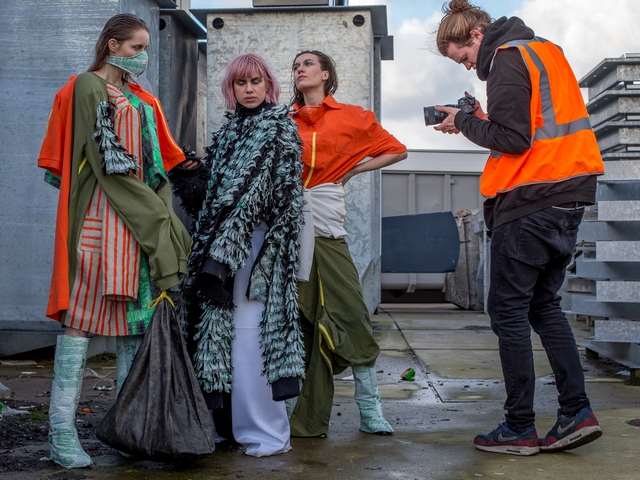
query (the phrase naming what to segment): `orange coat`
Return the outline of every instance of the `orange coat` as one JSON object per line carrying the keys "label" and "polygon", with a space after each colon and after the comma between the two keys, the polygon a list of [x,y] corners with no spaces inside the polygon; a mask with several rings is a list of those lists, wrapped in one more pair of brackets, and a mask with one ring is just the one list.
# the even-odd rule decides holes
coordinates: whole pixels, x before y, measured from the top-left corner
{"label": "orange coat", "polygon": [[305,188],[310,188],[317,185],[336,181],[366,157],[373,158],[383,154],[393,154],[406,152],[406,147],[382,127],[377,121],[373,112],[354,105],[339,103],[329,94],[318,107],[307,107],[295,104],[293,116],[298,126],[298,132],[303,144],[302,160],[304,165],[303,178]]}
{"label": "orange coat", "polygon": [[604,167],[595,135],[590,124],[587,110],[579,87],[571,68],[558,46],[537,37],[531,40],[516,41],[501,46],[495,51],[506,48],[518,48],[528,69],[532,87],[530,107],[532,144],[530,149],[521,154],[513,155],[493,151],[486,164],[481,179],[480,187],[483,197],[494,197],[500,193],[509,191],[519,186],[540,183],[560,182],[574,177],[604,173]]}
{"label": "orange coat", "polygon": [[[68,247],[69,217],[69,206],[73,141],[73,129],[74,87],[76,76],[72,76],[69,82],[62,87],[55,96],[45,135],[38,158],[38,166],[50,171],[53,175],[61,177],[54,244],[54,260],[47,312],[47,317],[60,321],[63,312],[69,308],[70,291]],[[153,106],[158,130],[158,137],[165,170],[167,171],[185,159],[184,153],[172,137],[159,101],[137,84],[128,84],[131,91],[144,101]]]}

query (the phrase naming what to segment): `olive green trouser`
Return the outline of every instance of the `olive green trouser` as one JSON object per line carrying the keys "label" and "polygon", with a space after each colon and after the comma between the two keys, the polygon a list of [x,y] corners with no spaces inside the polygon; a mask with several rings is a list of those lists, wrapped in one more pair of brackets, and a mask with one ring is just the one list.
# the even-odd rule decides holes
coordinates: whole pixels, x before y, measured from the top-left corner
{"label": "olive green trouser", "polygon": [[292,437],[314,437],[327,435],[334,392],[333,374],[341,373],[348,366],[373,367],[380,350],[373,337],[369,313],[363,299],[358,273],[352,260],[345,240],[316,237],[314,256],[309,282],[298,282],[299,304],[301,312],[301,324],[305,346],[306,378],[290,420]]}

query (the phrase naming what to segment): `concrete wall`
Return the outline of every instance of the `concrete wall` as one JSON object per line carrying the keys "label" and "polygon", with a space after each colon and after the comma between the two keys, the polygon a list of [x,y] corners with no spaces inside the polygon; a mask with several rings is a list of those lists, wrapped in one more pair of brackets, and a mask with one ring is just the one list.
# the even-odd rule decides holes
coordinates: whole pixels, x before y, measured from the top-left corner
{"label": "concrete wall", "polygon": [[[293,8],[287,10],[255,9],[247,11],[231,10],[193,11],[207,28],[207,125],[212,132],[224,123],[224,105],[220,90],[220,81],[229,62],[239,54],[251,52],[259,53],[269,61],[282,86],[281,103],[288,103],[291,97],[291,65],[297,52],[307,49],[317,49],[329,54],[336,61],[339,79],[339,88],[335,96],[338,101],[359,105],[367,109],[375,109],[376,94],[374,87],[374,69],[375,61],[372,17],[369,8],[331,8],[306,10]],[[380,302],[380,172],[358,175],[346,185],[347,221],[348,241],[353,258],[360,275],[366,302],[372,312]],[[365,18],[362,26],[355,26],[353,20],[357,14]],[[218,29],[213,27],[213,19],[222,19],[224,26]]]}
{"label": "concrete wall", "polygon": [[196,142],[197,148],[196,150],[199,155],[204,155],[204,147],[208,145],[210,141],[210,133],[207,124],[207,65],[206,44],[199,44],[199,50],[197,80],[198,84],[197,107],[197,137]]}
{"label": "concrete wall", "polygon": [[[150,70],[142,76],[142,84],[156,94],[158,82],[158,4],[151,0],[62,0],[56,1],[26,0],[3,0],[0,18],[0,39],[4,47],[0,52],[0,225],[0,355],[10,354],[17,345],[9,332],[25,331],[60,332],[59,324],[44,317],[49,289],[58,190],[43,182],[44,172],[36,167],[37,158],[55,93],[67,82],[70,76],[86,71],[92,60],[95,43],[107,19],[117,13],[132,12],[146,20],[151,28]],[[42,337],[32,335],[31,348],[42,346]]]}

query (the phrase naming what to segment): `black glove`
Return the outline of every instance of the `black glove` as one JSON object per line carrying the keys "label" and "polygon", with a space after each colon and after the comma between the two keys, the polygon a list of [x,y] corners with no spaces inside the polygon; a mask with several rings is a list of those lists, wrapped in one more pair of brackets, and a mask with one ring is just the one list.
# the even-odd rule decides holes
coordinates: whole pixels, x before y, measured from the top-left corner
{"label": "black glove", "polygon": [[183,146],[182,148],[183,152],[185,155],[185,161],[180,163],[184,163],[188,161],[193,161],[197,163],[202,163],[202,159],[196,154],[195,150],[192,150],[190,146]]}
{"label": "black glove", "polygon": [[206,194],[206,189],[210,176],[210,170],[195,153],[187,147],[183,148],[185,154],[186,161],[193,161],[197,163],[196,167],[186,168],[182,166],[183,162],[169,171],[169,176],[174,194],[180,199],[183,209],[192,217],[196,218],[200,210]]}

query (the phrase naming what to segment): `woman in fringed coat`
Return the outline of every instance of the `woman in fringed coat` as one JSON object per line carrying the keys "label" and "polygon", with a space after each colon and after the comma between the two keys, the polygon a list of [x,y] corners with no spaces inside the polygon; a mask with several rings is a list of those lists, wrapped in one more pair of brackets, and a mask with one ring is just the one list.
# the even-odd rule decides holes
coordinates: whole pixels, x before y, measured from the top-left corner
{"label": "woman in fringed coat", "polygon": [[211,172],[204,201],[194,226],[194,243],[185,280],[185,308],[196,372],[209,407],[213,410],[218,434],[243,445],[246,454],[259,457],[290,451],[290,431],[284,400],[299,394],[299,382],[304,373],[304,354],[298,318],[296,273],[299,253],[298,239],[303,201],[301,151],[295,123],[288,115],[288,107],[277,104],[280,90],[278,83],[264,59],[253,53],[235,58],[228,66],[222,85],[228,120],[213,136],[208,152],[208,162]]}

